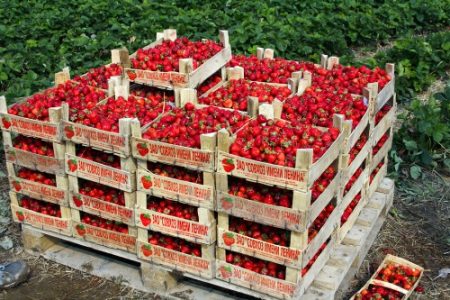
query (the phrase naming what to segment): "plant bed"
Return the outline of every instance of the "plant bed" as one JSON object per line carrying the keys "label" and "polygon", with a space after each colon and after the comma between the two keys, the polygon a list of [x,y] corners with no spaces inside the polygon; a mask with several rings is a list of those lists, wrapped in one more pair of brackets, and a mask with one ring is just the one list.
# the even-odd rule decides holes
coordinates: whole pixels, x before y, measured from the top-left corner
{"label": "plant bed", "polygon": [[102,184],[128,192],[133,192],[136,188],[136,179],[135,170],[136,166],[132,158],[122,158],[111,153],[107,153],[82,146],[74,147],[74,144],[67,146],[67,152],[65,155],[65,166],[66,172],[70,177],[70,180],[77,180],[72,178],[77,177]]}
{"label": "plant bed", "polygon": [[[284,188],[304,191],[308,191],[314,181],[320,177],[331,163],[338,158],[345,136],[343,130],[343,119],[335,114],[334,121],[336,128],[326,129],[318,127],[302,126],[293,126],[289,122],[277,119],[267,120],[262,114],[252,120],[232,136],[225,130],[219,131],[217,161],[218,161],[217,172]],[[298,141],[298,136],[309,135],[312,142],[321,140],[321,146],[317,145],[313,146],[306,137]],[[274,138],[269,141],[277,146],[269,146],[267,142],[269,132],[273,132]],[[253,146],[251,152],[247,145],[256,143],[259,147]],[[264,139],[262,134],[268,135]],[[261,154],[270,153],[262,156]]]}
{"label": "plant bed", "polygon": [[56,176],[52,174],[37,171],[21,167],[14,166],[13,164],[7,164],[7,166],[9,177],[9,181],[11,190],[28,196],[35,199],[66,206],[68,206],[68,182],[66,176]]}
{"label": "plant bed", "polygon": [[73,228],[73,236],[76,238],[81,239],[108,247],[127,251],[132,253],[136,253],[136,243],[137,231],[136,227],[131,226],[115,221],[92,215],[75,209],[71,209]]}
{"label": "plant bed", "polygon": [[334,161],[314,183],[308,192],[289,190],[253,182],[223,174],[216,173],[216,183],[217,193],[216,210],[231,215],[243,218],[247,220],[303,233],[306,229],[336,194],[339,189],[340,177],[340,173],[338,170],[338,161]]}
{"label": "plant bed", "polygon": [[192,206],[185,204],[162,198],[151,196],[141,192],[137,192],[136,221],[136,225],[140,228],[148,229],[184,239],[185,240],[209,245],[215,242],[216,238],[216,224],[214,212],[205,208]]}
{"label": "plant bed", "polygon": [[305,232],[300,233],[257,223],[220,213],[218,217],[218,246],[222,248],[252,256],[294,268],[300,269],[304,268],[324,242],[333,234],[334,230],[337,226],[338,212],[336,201],[331,201],[312,222]]}
{"label": "plant bed", "polygon": [[[180,104],[183,108],[176,108],[172,111],[161,116],[156,120],[141,130],[139,122],[132,122],[132,152],[133,156],[140,160],[146,160],[171,164],[196,170],[200,170],[208,172],[214,172],[215,168],[214,162],[217,131],[221,128],[225,128],[233,132],[243,126],[248,119],[246,115],[240,112],[209,106],[197,106],[190,102],[191,97],[179,97],[184,103]],[[184,89],[179,92],[181,93],[186,92],[192,96],[196,97],[194,90]]]}
{"label": "plant bed", "polygon": [[145,169],[139,167],[137,171],[137,190],[154,196],[166,198],[188,204],[202,207],[210,209],[214,209],[214,201],[215,197],[214,186],[214,174],[209,172],[194,171],[186,168],[163,164],[148,162]]}
{"label": "plant bed", "polygon": [[[217,248],[216,271],[216,278],[240,286],[266,294],[279,299],[295,299],[302,295],[309,286],[325,264],[329,257],[330,252],[334,244],[334,238],[333,236],[323,248],[314,255],[315,260],[308,263],[307,268],[302,271],[279,265],[275,263],[262,260],[237,253],[220,248]],[[269,276],[269,268],[275,272],[271,271]],[[239,262],[234,258],[239,257]],[[246,263],[250,260],[251,264]]]}
{"label": "plant bed", "polygon": [[404,300],[409,298],[417,286],[423,274],[424,270],[423,268],[405,259],[389,254],[384,259],[376,271],[369,280],[350,300],[370,300],[378,294],[387,299],[387,298],[395,300]]}
{"label": "plant bed", "polygon": [[70,180],[70,186],[69,199],[70,207],[94,215],[104,218],[124,223],[133,226],[135,225],[135,210],[136,196],[135,192],[127,192],[104,185],[86,180],[72,177]]}
{"label": "plant bed", "polygon": [[183,273],[190,273],[200,277],[210,279],[215,277],[214,272],[215,248],[214,244],[210,245],[198,244],[186,241],[182,239],[176,238],[155,232],[149,231],[146,229],[138,228],[137,254],[140,259],[164,266]]}
{"label": "plant bed", "polygon": [[48,173],[60,175],[65,175],[64,168],[64,146],[59,144],[55,147],[55,143],[48,142],[35,138],[19,135],[8,141],[5,139],[5,143],[6,162],[25,167],[30,169]]}
{"label": "plant bed", "polygon": [[[131,82],[164,88],[172,89],[179,88],[195,88],[224,66],[231,58],[231,48],[227,31],[219,31],[220,44],[207,40],[199,42],[192,42],[185,38],[178,38],[175,30],[167,29],[161,34],[157,34],[157,38],[155,42],[139,50],[130,56],[131,68],[125,68],[125,74]],[[166,59],[160,59],[161,54],[165,55]],[[176,47],[180,50],[176,52],[172,49]]]}
{"label": "plant bed", "polygon": [[59,205],[35,199],[10,191],[11,207],[13,219],[14,221],[32,226],[41,229],[56,232],[65,235],[72,236],[72,224],[70,212],[70,209]]}

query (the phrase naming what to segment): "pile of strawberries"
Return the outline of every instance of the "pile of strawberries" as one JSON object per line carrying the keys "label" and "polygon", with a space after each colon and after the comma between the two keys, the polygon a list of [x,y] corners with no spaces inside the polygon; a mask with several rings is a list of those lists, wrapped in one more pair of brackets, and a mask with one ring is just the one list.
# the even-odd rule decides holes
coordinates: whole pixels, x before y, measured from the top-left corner
{"label": "pile of strawberries", "polygon": [[79,146],[76,152],[79,157],[86,159],[105,165],[115,168],[120,169],[121,165],[120,164],[120,157],[117,156],[112,154],[97,150],[93,149],[89,147]]}
{"label": "pile of strawberries", "polygon": [[366,144],[368,140],[368,137],[366,133],[363,133],[360,137],[358,141],[356,143],[351,149],[349,153],[349,164],[355,159]]}
{"label": "pile of strawberries", "polygon": [[[79,179],[80,180],[79,185],[80,186],[79,193],[83,195],[98,199],[104,201],[122,206],[125,206],[125,201],[124,192],[120,190],[97,183],[91,181]],[[76,205],[80,200],[74,196],[74,201]]]}
{"label": "pile of strawberries", "polygon": [[197,210],[199,209],[196,207],[165,199],[161,198],[151,197],[147,201],[147,209],[161,213],[188,220],[198,222],[199,219]]}
{"label": "pile of strawberries", "polygon": [[201,41],[191,41],[185,37],[179,37],[175,41],[165,40],[159,45],[152,48],[144,49],[138,49],[135,57],[131,58],[131,64],[133,69],[141,69],[155,71],[161,71],[166,72],[179,71],[179,59],[192,58],[193,60],[193,68],[195,69],[224,48],[219,44],[211,40]]}
{"label": "pile of strawberries", "polygon": [[283,280],[285,279],[286,273],[286,267],[282,265],[267,261],[263,260],[250,256],[230,251],[226,251],[226,262],[246,269],[263,275],[269,276]]}
{"label": "pile of strawberries", "polygon": [[80,212],[81,216],[81,222],[85,224],[86,224],[103,229],[118,232],[124,234],[128,234],[128,225],[127,225],[123,223],[106,219],[93,215],[84,212]]}
{"label": "pile of strawberries", "polygon": [[321,157],[327,150],[339,134],[339,130],[335,128],[330,128],[324,131],[317,128],[305,125],[299,126],[293,126],[287,122],[282,120],[267,120],[263,115],[259,115],[256,119],[252,120],[241,130],[237,132],[236,138],[230,147],[230,153],[236,155],[246,158],[278,165],[290,167],[295,167],[296,153],[297,149],[306,148],[312,148],[314,161]]}
{"label": "pile of strawberries", "polygon": [[385,133],[380,139],[377,143],[373,148],[372,153],[374,155],[376,155],[378,152],[383,146],[389,138],[389,134],[387,133]]}
{"label": "pile of strawberries", "polygon": [[390,262],[381,269],[378,273],[376,279],[391,283],[403,288],[407,290],[411,290],[415,283],[419,278],[422,272],[418,269],[413,268],[396,263]]}
{"label": "pile of strawberries", "polygon": [[50,203],[43,201],[34,199],[27,196],[22,196],[19,201],[19,205],[25,209],[31,210],[38,213],[44,214],[49,216],[61,218],[61,213],[60,206],[52,203]]}
{"label": "pile of strawberries", "polygon": [[250,182],[236,177],[231,177],[229,183],[229,189],[228,193],[235,196],[271,205],[275,205],[285,207],[292,207],[292,192],[289,192],[288,190],[275,187],[271,187],[257,183]]}
{"label": "pile of strawberries", "polygon": [[182,239],[166,235],[156,232],[148,231],[148,241],[150,244],[159,246],[167,249],[176,251],[181,252],[185,254],[201,257],[202,256],[201,245],[191,242],[186,241]]}
{"label": "pile of strawberries", "polygon": [[96,68],[91,69],[83,76],[75,76],[73,80],[79,82],[83,83],[87,85],[103,89],[108,89],[108,80],[113,76],[120,76],[122,73],[122,68],[117,64],[112,64],[108,66],[103,66]]}
{"label": "pile of strawberries", "polygon": [[169,177],[175,179],[182,180],[190,182],[199,184],[203,184],[203,173],[201,172],[191,170],[181,167],[159,163],[148,162],[147,167],[149,171],[157,175],[162,176]]}
{"label": "pile of strawberries", "polygon": [[361,199],[361,193],[358,193],[354,198],[348,205],[345,209],[341,217],[341,225],[345,224],[346,222]]}
{"label": "pile of strawberries", "polygon": [[259,101],[259,103],[271,103],[276,99],[282,101],[286,99],[291,93],[290,89],[285,86],[278,86],[254,82],[250,82],[244,79],[240,79],[238,80],[230,80],[227,85],[220,88],[204,97],[199,98],[199,103],[216,106],[235,109],[243,111],[247,111],[247,103],[248,97],[256,97]]}
{"label": "pile of strawberries", "polygon": [[51,157],[55,157],[52,143],[48,142],[35,138],[20,135],[13,139],[13,147],[29,152],[36,154]]}
{"label": "pile of strawberries", "polygon": [[152,95],[148,95],[144,98],[131,95],[126,99],[119,97],[116,99],[112,98],[108,98],[106,102],[89,110],[72,112],[70,116],[71,121],[102,130],[114,132],[119,132],[119,119],[124,118],[136,118],[144,125],[149,123],[155,119],[162,113],[170,110],[172,106],[168,103],[164,102],[164,97],[159,93]]}
{"label": "pile of strawberries", "polygon": [[[133,86],[130,90],[130,95],[140,98],[145,98],[150,103],[152,107],[156,107],[160,103],[166,102],[168,104],[174,105],[175,99],[173,91],[163,90],[154,87],[146,86]],[[137,99],[139,104],[143,103],[141,99]]]}
{"label": "pile of strawberries", "polygon": [[[268,243],[279,245],[285,247],[289,247],[290,241],[290,231],[278,228],[249,221],[239,218],[230,216],[229,221],[229,231],[236,232],[240,234],[248,236],[255,239],[261,240]],[[226,240],[223,241],[226,242]]]}
{"label": "pile of strawberries", "polygon": [[223,128],[227,129],[231,132],[234,132],[245,124],[245,121],[248,120],[248,116],[242,114],[237,111],[232,111],[210,106],[198,109],[192,103],[188,103],[182,108],[176,108],[163,116],[156,122],[152,123],[148,129],[143,133],[143,137],[147,139],[160,141],[171,144],[193,148],[201,148],[200,137],[201,134],[216,132]]}
{"label": "pile of strawberries", "polygon": [[21,168],[17,173],[18,177],[23,179],[32,181],[52,186],[56,186],[56,180],[55,175],[53,175],[37,171],[32,170],[25,168]]}
{"label": "pile of strawberries", "polygon": [[376,113],[375,118],[375,125],[379,125],[378,124],[389,111],[391,110],[392,106],[390,105],[385,105]]}
{"label": "pile of strawberries", "polygon": [[24,102],[17,103],[13,105],[8,109],[8,113],[31,119],[46,121],[49,121],[49,116],[48,109],[52,107],[59,107],[63,102],[68,103],[70,107],[71,115],[86,109],[88,110],[93,108],[98,102],[106,97],[106,93],[93,87],[89,86],[85,83],[77,83],[69,80],[68,82],[61,84],[54,88],[51,88],[30,97]]}
{"label": "pile of strawberries", "polygon": [[311,242],[319,232],[320,230],[325,224],[331,214],[334,210],[335,209],[335,205],[331,203],[329,203],[316,218],[308,229],[308,242]]}
{"label": "pile of strawberries", "polygon": [[385,287],[373,285],[369,285],[367,289],[362,290],[362,291],[355,295],[355,300],[400,300],[404,298],[404,295],[399,292]]}
{"label": "pile of strawberries", "polygon": [[267,59],[259,59],[253,55],[249,56],[239,55],[234,55],[229,63],[229,66],[234,67],[239,66],[244,68],[244,77],[252,81],[278,83],[286,84],[292,73],[301,70],[314,70],[315,68],[314,63],[292,61],[281,58]]}
{"label": "pile of strawberries", "polygon": [[197,95],[200,96],[207,92],[222,81],[221,71],[220,70],[214,74],[201,84],[197,88]]}

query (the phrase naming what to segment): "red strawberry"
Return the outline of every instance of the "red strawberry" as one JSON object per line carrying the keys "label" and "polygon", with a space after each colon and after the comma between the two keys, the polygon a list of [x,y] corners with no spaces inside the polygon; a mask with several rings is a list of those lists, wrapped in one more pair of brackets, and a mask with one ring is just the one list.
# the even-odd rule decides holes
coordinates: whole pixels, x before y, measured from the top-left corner
{"label": "red strawberry", "polygon": [[83,205],[83,201],[82,201],[80,196],[73,196],[73,201],[76,206],[77,207],[81,207]]}
{"label": "red strawberry", "polygon": [[16,214],[17,217],[20,222],[23,222],[25,218],[23,212],[19,211],[17,211]]}
{"label": "red strawberry", "polygon": [[75,172],[77,169],[77,161],[75,159],[71,159],[67,161],[70,172]]}
{"label": "red strawberry", "polygon": [[7,119],[4,117],[3,119],[2,117],[2,122],[3,126],[5,129],[9,129],[11,125],[11,122]]}
{"label": "red strawberry", "polygon": [[78,235],[83,236],[86,234],[86,230],[84,225],[79,224],[79,225],[76,226],[76,228]]}
{"label": "red strawberry", "polygon": [[233,208],[233,200],[230,198],[229,198],[225,197],[227,198],[222,198],[221,201],[222,208],[226,210],[229,210]]}
{"label": "red strawberry", "polygon": [[133,71],[127,71],[127,74],[130,80],[132,80],[132,81],[136,79],[137,76],[135,72]]}
{"label": "red strawberry", "polygon": [[152,249],[150,245],[142,245],[141,250],[144,256],[147,257],[151,256],[153,254]]}
{"label": "red strawberry", "polygon": [[231,277],[232,275],[232,268],[229,266],[221,266],[219,269],[220,274],[223,279],[227,279]]}
{"label": "red strawberry", "polygon": [[17,191],[15,192],[19,192],[21,189],[21,185],[19,181],[14,181],[13,183],[14,189]]}
{"label": "red strawberry", "polygon": [[144,188],[145,189],[150,189],[152,187],[152,183],[151,178],[150,176],[143,176],[142,178],[141,176],[141,181]]}
{"label": "red strawberry", "polygon": [[66,126],[64,129],[65,134],[68,139],[71,139],[74,135],[74,131],[72,126]]}
{"label": "red strawberry", "polygon": [[224,242],[226,246],[230,246],[234,244],[235,242],[234,235],[232,233],[226,232],[225,232],[222,237]]}
{"label": "red strawberry", "polygon": [[151,218],[149,214],[141,214],[140,217],[141,222],[145,228],[151,224]]}
{"label": "red strawberry", "polygon": [[145,143],[141,143],[137,144],[137,149],[140,155],[142,156],[146,156],[148,154],[149,150],[146,145]]}
{"label": "red strawberry", "polygon": [[229,173],[230,172],[233,170],[234,170],[235,166],[233,160],[231,159],[223,159],[222,162],[223,167],[225,172]]}

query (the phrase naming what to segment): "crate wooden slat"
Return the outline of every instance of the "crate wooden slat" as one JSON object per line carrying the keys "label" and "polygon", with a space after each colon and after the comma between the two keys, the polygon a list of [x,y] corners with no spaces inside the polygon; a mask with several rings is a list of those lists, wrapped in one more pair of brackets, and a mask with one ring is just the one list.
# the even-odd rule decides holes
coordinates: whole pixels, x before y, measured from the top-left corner
{"label": "crate wooden slat", "polygon": [[[231,58],[231,48],[229,41],[228,31],[222,30],[219,34],[220,41],[224,48],[195,69],[193,71],[192,59],[184,59],[180,60],[179,68],[180,72],[166,72],[127,68],[124,70],[127,77],[131,82],[168,89],[183,88],[194,88],[196,87],[225,65]],[[176,31],[172,29],[164,30],[163,36],[157,34],[157,40],[153,43],[143,48],[145,49],[152,48],[166,40],[174,40],[177,38]],[[135,57],[135,53],[130,56]]]}
{"label": "crate wooden slat", "polygon": [[334,237],[333,235],[328,244],[305,275],[301,277],[301,271],[289,268],[286,269],[286,279],[283,280],[260,274],[251,271],[226,262],[225,259],[225,249],[217,247],[216,272],[216,278],[260,293],[266,294],[278,299],[298,299],[311,284],[314,279],[326,262],[334,246]]}
{"label": "crate wooden slat", "polygon": [[135,209],[136,215],[136,225],[140,228],[148,229],[184,239],[190,241],[209,245],[216,241],[216,224],[214,212],[206,208],[200,207],[196,208],[198,216],[198,221],[193,221],[184,219],[147,209],[147,204],[148,194],[137,190],[137,205]]}
{"label": "crate wooden slat", "polygon": [[304,232],[309,225],[313,222],[323,209],[340,190],[341,172],[339,172],[339,162],[337,159],[333,164],[337,172],[334,179],[313,203],[311,191],[306,192],[302,191],[292,191],[292,207],[290,208],[266,204],[248,199],[229,194],[228,175],[219,173],[216,173],[216,187],[217,191],[216,204],[216,211],[243,218],[247,220],[299,232]]}
{"label": "crate wooden slat", "polygon": [[132,253],[136,253],[136,247],[137,231],[136,227],[128,225],[128,234],[116,232],[116,231],[109,230],[87,224],[81,222],[81,214],[79,210],[71,208],[71,212],[72,218],[73,236],[76,238],[81,239],[101,245],[111,248],[116,249],[127,251]]}
{"label": "crate wooden slat", "polygon": [[[282,188],[307,191],[316,179],[318,179],[329,165],[338,158],[345,138],[348,134],[347,130],[343,131],[345,122],[341,116],[335,115],[334,120],[335,127],[339,128],[341,132],[337,138],[325,153],[314,163],[312,161],[313,154],[312,149],[297,149],[296,162],[296,168],[292,168],[270,164],[240,157],[229,153],[229,148],[234,137],[230,137],[228,132],[223,130],[219,131],[218,140],[217,163],[217,172],[234,176],[257,182],[278,186]],[[225,168],[223,162],[227,162],[233,168]]]}
{"label": "crate wooden slat", "polygon": [[215,245],[213,244],[209,245],[201,244],[201,257],[198,257],[162,247],[157,245],[150,244],[148,241],[148,229],[138,228],[137,254],[140,259],[164,266],[183,273],[189,273],[204,278],[213,278],[215,274],[214,264],[215,260]]}
{"label": "crate wooden slat", "polygon": [[41,229],[56,232],[65,235],[72,236],[72,222],[69,208],[61,206],[61,218],[51,216],[40,213],[24,208],[19,205],[18,194],[14,192],[10,191],[9,194],[11,201],[11,206],[12,216],[14,221],[32,226]]}
{"label": "crate wooden slat", "polygon": [[371,137],[372,141],[376,144],[385,133],[393,127],[396,120],[397,106],[395,98],[396,98],[394,93],[393,99],[393,103],[391,109],[385,114],[381,120],[379,120],[378,124],[375,124],[375,120],[373,120],[373,124],[371,124]]}
{"label": "crate wooden slat", "polygon": [[370,181],[370,174],[372,174],[377,166],[378,165],[371,165],[368,181],[369,181],[368,196],[370,197],[375,193],[384,177],[386,176],[387,172],[388,159],[388,155],[384,156],[381,161],[383,164],[379,170],[373,177],[372,181]]}
{"label": "crate wooden slat", "polygon": [[9,176],[8,177],[10,185],[11,190],[28,196],[36,199],[57,204],[64,206],[68,206],[68,180],[67,176],[55,175],[56,182],[56,186],[52,186],[29,180],[24,179],[19,177],[16,166],[10,162],[6,164]]}

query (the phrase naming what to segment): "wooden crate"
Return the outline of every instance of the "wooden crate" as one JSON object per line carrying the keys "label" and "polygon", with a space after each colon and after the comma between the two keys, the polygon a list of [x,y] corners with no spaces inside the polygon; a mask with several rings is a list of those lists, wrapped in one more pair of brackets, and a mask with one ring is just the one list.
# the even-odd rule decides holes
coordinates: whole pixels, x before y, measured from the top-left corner
{"label": "wooden crate", "polygon": [[[394,94],[395,92],[395,64],[387,63],[385,67],[386,72],[391,76],[391,80],[382,88],[384,89],[379,90],[378,83],[368,84],[368,88],[374,92],[376,100],[375,107],[374,107],[377,112]],[[326,55],[323,55],[321,60],[322,66],[330,70],[336,65],[339,64],[339,58],[334,56],[328,58]]]}
{"label": "wooden crate", "polygon": [[[132,130],[131,145],[132,155],[139,160],[145,160],[175,165],[195,170],[199,170],[207,172],[215,172],[215,151],[217,143],[217,132],[200,135],[201,143],[201,149],[186,147],[153,140],[144,139],[142,135],[151,125],[151,123],[141,128],[140,122],[134,119],[131,123],[131,132]],[[175,99],[177,107],[183,107],[187,103],[196,103],[197,99],[197,95],[195,89],[179,89],[175,91]],[[202,108],[207,106],[197,104],[195,108]],[[152,122],[157,122],[161,116]],[[225,110],[230,110],[225,108],[219,108]],[[240,112],[244,115],[246,113]]]}
{"label": "wooden crate", "polygon": [[[193,69],[193,61],[191,58],[185,59],[180,59],[179,66],[179,72],[166,72],[135,69],[128,67],[124,70],[126,75],[131,82],[169,89],[182,88],[194,88],[203,82],[213,74],[222,68],[231,58],[231,48],[229,41],[228,31],[223,30],[219,32],[219,37],[220,41],[224,47],[222,50],[195,69]],[[174,40],[178,37],[175,29],[167,29],[161,33],[157,33],[156,41],[143,48],[146,49],[152,48],[160,44],[165,40]],[[135,53],[130,56],[135,57],[136,53]]]}
{"label": "wooden crate", "polygon": [[216,269],[216,278],[230,283],[239,286],[279,299],[298,299],[311,284],[317,275],[328,260],[330,253],[334,246],[336,236],[332,236],[328,243],[327,247],[323,250],[306,274],[303,277],[301,270],[290,268],[286,268],[286,280],[279,279],[265,275],[259,274],[252,271],[226,262],[226,250],[222,248],[216,247],[216,253],[217,257],[215,265]]}
{"label": "wooden crate", "polygon": [[24,195],[40,200],[57,204],[64,206],[68,206],[68,180],[67,176],[57,175],[55,177],[56,182],[56,186],[48,185],[21,178],[17,175],[18,173],[17,166],[11,163],[7,163],[6,166],[8,171],[10,187],[11,191],[19,192]]}
{"label": "wooden crate", "polygon": [[8,134],[15,133],[37,138],[48,141],[57,143],[62,141],[62,132],[60,127],[61,113],[61,108],[54,107],[48,109],[49,117],[49,121],[45,121],[35,120],[15,115],[9,114],[5,96],[0,96],[0,127],[3,132],[4,142]]}
{"label": "wooden crate", "polygon": [[[401,300],[405,300],[409,298],[417,286],[424,273],[424,268],[405,259],[389,254],[384,258],[384,259],[376,271],[369,280],[351,299],[352,300],[356,299],[356,295],[360,293],[362,290],[367,289],[369,285],[381,286],[392,290],[397,291],[404,295]],[[377,276],[381,269],[385,267],[388,263],[393,263],[398,264],[412,268],[420,270],[421,273],[419,277],[409,291],[396,285],[391,283],[376,279]]]}
{"label": "wooden crate", "polygon": [[228,179],[230,175],[216,173],[216,209],[219,213],[223,213],[243,218],[247,220],[255,222],[298,232],[303,232],[307,229],[333,197],[337,195],[338,190],[340,190],[341,174],[339,170],[339,160],[332,163],[337,171],[336,176],[318,198],[312,204],[312,195],[310,190],[306,191],[292,190],[292,207],[289,208],[275,205],[271,205],[239,197],[228,193],[229,189]]}
{"label": "wooden crate", "polygon": [[[372,171],[380,162],[382,162],[385,157],[389,155],[389,151],[391,150],[393,142],[394,128],[390,127],[386,133],[389,137],[388,138],[381,147],[376,154],[373,154],[373,149],[370,155],[371,157],[371,167]],[[376,145],[378,141],[374,141],[373,147],[374,146]]]}
{"label": "wooden crate", "polygon": [[80,188],[79,178],[74,176],[69,176],[69,203],[71,208],[104,218],[124,223],[131,226],[135,226],[135,214],[136,192],[127,192],[123,191],[125,200],[125,206],[123,206],[105,201],[101,199],[84,195],[79,192]]}
{"label": "wooden crate", "polygon": [[[217,168],[218,173],[226,174],[265,184],[274,185],[284,188],[304,191],[308,191],[310,186],[318,179],[329,165],[337,159],[343,146],[344,139],[348,134],[348,130],[343,130],[345,121],[342,116],[334,115],[334,126],[339,128],[341,132],[337,138],[324,155],[313,163],[313,153],[312,149],[297,149],[296,162],[296,167],[292,168],[270,164],[240,157],[229,153],[229,148],[236,136],[230,136],[227,130],[220,130],[218,135]],[[232,162],[233,168],[227,172],[223,165],[223,161]]]}
{"label": "wooden crate", "polygon": [[203,184],[199,184],[155,174],[139,166],[137,173],[137,190],[144,193],[177,201],[192,205],[203,207],[213,210],[215,197],[214,186],[214,174],[209,172],[203,172]]}
{"label": "wooden crate", "polygon": [[136,163],[132,157],[120,158],[121,162],[121,167],[120,169],[112,167],[83,158],[76,155],[76,147],[74,143],[68,142],[66,148],[65,158],[64,163],[66,172],[69,176],[69,180],[74,187],[75,183],[76,177],[77,177],[92,181],[128,192],[134,192],[136,188]]}
{"label": "wooden crate", "polygon": [[180,272],[193,274],[202,278],[206,278],[210,279],[215,277],[215,269],[214,265],[215,261],[215,244],[208,245],[202,244],[201,247],[202,256],[198,257],[191,255],[185,254],[181,252],[172,250],[156,245],[150,244],[148,241],[148,230],[146,229],[138,228],[137,254],[139,258],[145,261],[149,261],[156,264],[161,265]]}
{"label": "wooden crate", "polygon": [[72,236],[72,222],[71,218],[70,209],[66,207],[61,206],[61,218],[50,216],[43,214],[21,207],[18,200],[18,194],[14,192],[10,191],[9,193],[11,201],[11,208],[13,219],[14,221],[32,226],[41,229],[56,232],[65,235]]}
{"label": "wooden crate", "polygon": [[69,121],[69,108],[67,104],[63,104],[62,107],[63,114],[62,125],[64,134],[63,135],[63,139],[68,142],[79,144],[103,151],[111,152],[120,156],[125,157],[129,156],[131,152],[130,149],[130,126],[131,118],[123,118],[119,120],[119,133],[101,130],[78,123]]}
{"label": "wooden crate", "polygon": [[136,225],[140,228],[148,229],[184,239],[190,241],[209,245],[216,241],[216,224],[214,212],[206,208],[200,207],[196,208],[198,216],[198,222],[180,218],[166,214],[157,212],[153,210],[147,209],[147,204],[148,194],[137,190],[136,222]]}
{"label": "wooden crate", "polygon": [[81,239],[101,245],[114,249],[118,249],[134,253],[136,252],[136,245],[137,231],[136,227],[128,225],[128,234],[121,233],[114,231],[105,229],[87,224],[81,222],[81,215],[79,210],[71,208],[73,235],[76,238]]}
{"label": "wooden crate", "polygon": [[305,267],[321,246],[325,242],[333,235],[340,219],[340,204],[335,197],[335,208],[315,237],[310,242],[308,229],[301,233],[293,231],[290,232],[290,247],[285,247],[255,239],[235,232],[229,231],[229,215],[219,212],[218,217],[217,241],[218,247],[230,250],[287,266],[297,269],[301,269]]}

